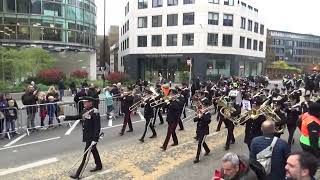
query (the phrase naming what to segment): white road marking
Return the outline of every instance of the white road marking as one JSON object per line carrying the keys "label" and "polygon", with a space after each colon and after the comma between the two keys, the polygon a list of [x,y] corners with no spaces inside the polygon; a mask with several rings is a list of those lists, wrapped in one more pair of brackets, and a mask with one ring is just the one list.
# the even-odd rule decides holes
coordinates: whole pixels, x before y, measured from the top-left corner
{"label": "white road marking", "polygon": [[36,162],[24,165],[19,167],[13,168],[7,169],[9,170],[2,171],[0,172],[0,176],[2,176],[14,173],[28,169],[44,165],[56,162],[59,160],[56,158],[51,158],[49,159],[43,160]]}
{"label": "white road marking", "polygon": [[102,175],[112,172],[112,170],[110,169],[103,171],[94,175],[93,175],[83,178],[83,180],[89,180],[94,178],[95,177],[97,176],[95,175]]}
{"label": "white road marking", "polygon": [[[123,124],[119,124],[117,125],[113,125],[115,126],[101,128],[101,130],[110,129],[115,127],[119,127],[124,125]],[[135,121],[131,123],[133,124],[145,121],[146,120],[138,120],[140,121]],[[1,150],[1,149],[0,148],[0,150]]]}
{"label": "white road marking", "polygon": [[46,139],[32,142],[21,144],[13,146],[1,148],[0,147],[0,151],[3,150],[14,148],[15,148],[28,145],[37,144],[38,143],[45,142],[58,139],[62,137],[53,137],[55,138]]}
{"label": "white road marking", "polygon": [[8,147],[14,144],[26,136],[27,134],[26,133],[22,135],[12,141],[4,146],[2,147]]}
{"label": "white road marking", "polygon": [[66,135],[70,135],[73,130],[74,130],[77,125],[78,123],[79,125],[80,120],[75,121],[74,123],[68,130],[65,134]]}

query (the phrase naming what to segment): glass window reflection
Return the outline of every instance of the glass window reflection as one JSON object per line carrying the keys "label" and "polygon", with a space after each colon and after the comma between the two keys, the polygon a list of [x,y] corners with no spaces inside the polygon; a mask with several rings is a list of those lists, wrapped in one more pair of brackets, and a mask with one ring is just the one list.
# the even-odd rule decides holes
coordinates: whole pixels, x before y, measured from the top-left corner
{"label": "glass window reflection", "polygon": [[62,6],[64,5],[57,3],[55,3],[47,2],[43,1],[43,14],[49,16],[63,16]]}
{"label": "glass window reflection", "polygon": [[[20,13],[29,13],[29,1],[31,0],[17,0],[17,12]],[[13,1],[15,0],[11,0]]]}
{"label": "glass window reflection", "polygon": [[24,40],[30,40],[30,31],[28,26],[19,26],[17,27],[18,33],[18,39],[21,40],[19,39]]}
{"label": "glass window reflection", "polygon": [[33,14],[41,14],[41,0],[31,0],[30,9],[30,13]]}
{"label": "glass window reflection", "polygon": [[3,7],[3,11],[6,12],[15,12],[15,5],[16,7],[15,2],[14,0],[4,0],[3,4],[4,6]]}

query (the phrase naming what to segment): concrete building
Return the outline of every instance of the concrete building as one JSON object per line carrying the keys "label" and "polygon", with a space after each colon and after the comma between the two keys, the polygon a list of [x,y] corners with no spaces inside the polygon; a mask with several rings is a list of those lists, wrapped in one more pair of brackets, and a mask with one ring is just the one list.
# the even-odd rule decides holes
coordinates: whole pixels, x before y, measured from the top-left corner
{"label": "concrete building", "polygon": [[305,71],[312,71],[313,68],[320,63],[320,36],[317,36],[308,34],[304,34],[289,32],[274,30],[268,30],[267,37],[267,51],[266,49],[267,56],[274,56],[274,58],[268,58],[267,65],[270,66],[274,60],[275,61],[282,60],[287,62],[290,66],[295,66]]}
{"label": "concrete building", "polygon": [[95,79],[96,75],[96,55],[94,50],[96,41],[96,6],[93,0],[74,0],[70,1],[56,0],[0,0],[0,45],[4,47],[39,47],[50,51],[52,55],[56,60],[55,66],[64,71],[67,75],[73,71],[79,69],[84,69],[88,71],[91,79]]}
{"label": "concrete building", "polygon": [[120,65],[125,64],[120,69],[128,73],[133,80],[139,78],[153,81],[157,79],[160,72],[164,78],[177,82],[186,81],[189,75],[189,68],[187,64],[187,59],[192,59],[192,73],[193,77],[198,76],[203,79],[217,74],[246,76],[260,74],[262,70],[262,66],[265,56],[265,45],[266,38],[265,27],[259,15],[259,11],[255,1],[247,0],[237,1],[229,0],[132,0],[127,0],[124,5],[124,16],[120,32],[119,49],[119,57]]}

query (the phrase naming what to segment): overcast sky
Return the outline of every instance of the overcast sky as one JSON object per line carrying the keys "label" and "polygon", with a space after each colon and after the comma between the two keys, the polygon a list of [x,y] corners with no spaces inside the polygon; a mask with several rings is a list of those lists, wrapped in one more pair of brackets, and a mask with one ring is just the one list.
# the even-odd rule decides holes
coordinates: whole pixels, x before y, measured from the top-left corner
{"label": "overcast sky", "polygon": [[[320,5],[320,0],[250,0],[253,1],[258,1],[259,5],[259,11],[260,15],[264,18],[266,26],[270,29],[280,30],[301,33],[320,35],[320,22],[317,17],[320,17],[319,9]],[[124,15],[124,9],[122,8],[124,0],[106,0],[106,35],[110,25],[120,25],[122,19]],[[95,0],[98,8],[97,18],[98,34],[103,34],[103,0]],[[162,1],[166,3],[166,0]]]}

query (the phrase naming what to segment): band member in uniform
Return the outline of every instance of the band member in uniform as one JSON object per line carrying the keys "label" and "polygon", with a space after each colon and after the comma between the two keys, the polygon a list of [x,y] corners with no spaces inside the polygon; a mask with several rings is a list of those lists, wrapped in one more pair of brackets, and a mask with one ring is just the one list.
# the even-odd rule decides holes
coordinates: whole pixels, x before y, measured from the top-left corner
{"label": "band member in uniform", "polygon": [[303,113],[304,113],[308,112],[310,104],[312,103],[310,95],[310,93],[306,93],[304,96],[305,101],[301,103],[302,114]]}
{"label": "band member in uniform", "polygon": [[180,128],[179,131],[183,131],[184,130],[184,126],[181,118],[181,114],[183,113],[185,106],[185,98],[182,94],[182,89],[181,89],[178,87],[176,87],[177,93],[178,91],[178,95],[177,99],[179,100],[180,108],[180,114],[178,124]]}
{"label": "band member in uniform", "polygon": [[144,132],[142,136],[139,140],[139,141],[144,142],[144,138],[146,134],[148,127],[149,126],[153,134],[150,138],[155,138],[157,135],[155,130],[151,119],[153,118],[154,114],[153,108],[150,105],[150,103],[154,101],[151,96],[152,96],[153,92],[145,88],[145,90],[148,94],[150,97],[144,101],[141,105],[142,108],[144,108],[144,117],[146,121],[145,128]]}
{"label": "band member in uniform", "polygon": [[[161,149],[165,151],[167,148],[167,146],[171,136],[172,136],[173,142],[175,142],[171,145],[174,146],[178,145],[178,139],[175,131],[178,124],[178,122],[180,118],[179,116],[181,115],[181,107],[183,104],[178,98],[174,98],[169,101],[167,101],[168,107],[167,117],[166,121],[168,122],[168,126],[166,138],[162,146],[161,145]],[[171,89],[170,92],[171,97],[172,97],[177,94],[177,91],[175,89]]]}
{"label": "band member in uniform", "polygon": [[188,88],[186,83],[183,83],[182,86],[182,91],[181,93],[184,97],[184,101],[185,101],[184,105],[184,109],[183,112],[184,118],[188,117],[186,115],[186,108],[188,105],[189,98],[190,94],[190,92]]}
{"label": "band member in uniform", "polygon": [[[124,135],[124,132],[126,128],[126,127],[128,123],[129,129],[127,132],[132,132],[133,130],[131,118],[131,111],[129,109],[133,104],[134,99],[133,95],[128,92],[124,92],[124,96],[121,98],[122,106],[122,110],[125,115],[124,117],[123,126],[121,132],[119,133],[121,136]],[[129,86],[128,89],[128,90],[132,90]]]}
{"label": "band member in uniform", "polygon": [[[101,127],[100,116],[99,111],[95,108],[94,107],[94,103],[95,105],[96,101],[97,100],[92,97],[86,96],[82,98],[87,101],[84,101],[84,109],[79,115],[75,116],[59,116],[59,119],[63,120],[82,120],[83,132],[83,142],[85,142],[86,143],[85,150],[86,153],[84,154],[83,159],[75,175],[71,175],[70,177],[74,179],[79,179],[86,167],[86,160],[88,155],[92,152],[96,166],[95,168],[90,171],[93,172],[98,171],[102,169],[102,163],[96,146],[99,139],[99,136]],[[91,152],[86,152],[87,150],[92,145]]]}
{"label": "band member in uniform", "polygon": [[210,101],[206,100],[208,101],[204,101],[203,107],[201,104],[198,108],[198,113],[196,118],[194,118],[194,122],[197,122],[197,130],[198,144],[196,157],[194,161],[194,163],[198,163],[200,160],[200,155],[202,147],[202,145],[206,152],[205,155],[208,155],[210,152],[210,150],[207,145],[205,141],[206,137],[209,133],[209,125],[211,121],[211,114],[208,110],[204,109],[209,106],[210,106]]}
{"label": "band member in uniform", "polygon": [[[281,96],[276,97],[278,98],[273,98],[272,105],[274,109],[274,113],[281,119],[280,121],[275,123],[275,129],[280,129],[285,127],[282,127],[286,125],[286,123],[287,119],[286,114],[282,109],[283,104]],[[280,138],[280,136],[284,133],[282,132],[275,132],[275,136],[279,138]]]}
{"label": "band member in uniform", "polygon": [[266,120],[266,116],[262,113],[264,112],[258,112],[258,111],[263,103],[263,101],[261,97],[259,96],[257,96],[253,98],[252,103],[252,109],[253,111],[257,111],[257,114],[253,114],[245,123],[246,127],[245,128],[245,136],[244,141],[247,145],[250,151],[250,147],[252,139],[258,136],[262,136],[263,133],[262,132],[261,127],[262,123]]}
{"label": "band member in uniform", "polygon": [[[155,107],[154,113],[153,126],[155,126],[155,121],[156,123],[157,116],[159,116],[160,121],[159,125],[164,124],[164,119],[163,121],[162,113],[161,108],[162,110],[163,105],[159,105]],[[159,96],[155,98],[155,101],[159,100],[164,97],[164,93],[161,89],[161,85],[159,84],[156,85],[156,90],[159,95]]]}
{"label": "band member in uniform", "polygon": [[301,113],[301,107],[299,103],[300,101],[300,92],[296,91],[293,91],[289,96],[289,101],[287,104],[287,108],[286,106],[285,111],[287,114],[287,128],[289,133],[288,142],[290,148],[293,143],[294,143],[294,139],[293,137],[297,126],[297,122]]}
{"label": "band member in uniform", "polygon": [[[233,121],[226,117],[222,117],[224,123],[228,131],[225,147],[224,146],[225,150],[229,150],[230,148],[230,144],[234,144],[235,142],[235,138],[233,133],[234,129],[234,126]],[[236,103],[236,96],[230,94],[229,99],[229,106],[234,108],[237,111],[234,111],[231,115],[231,117],[238,117],[241,113],[241,107],[240,105]]]}

